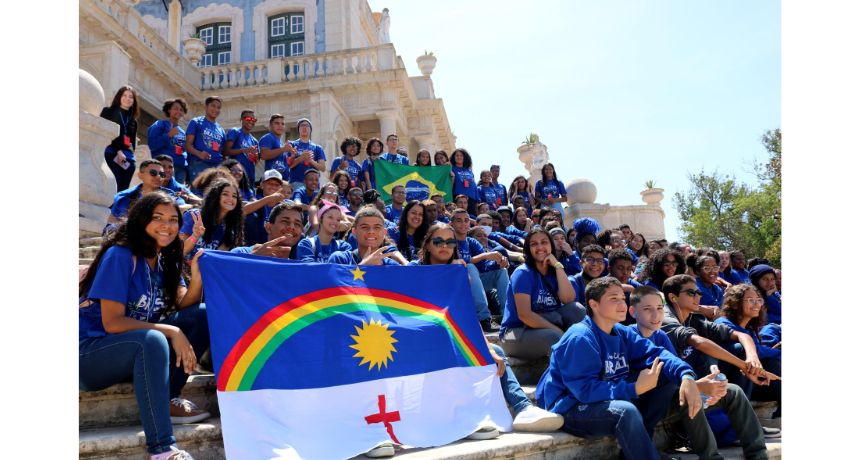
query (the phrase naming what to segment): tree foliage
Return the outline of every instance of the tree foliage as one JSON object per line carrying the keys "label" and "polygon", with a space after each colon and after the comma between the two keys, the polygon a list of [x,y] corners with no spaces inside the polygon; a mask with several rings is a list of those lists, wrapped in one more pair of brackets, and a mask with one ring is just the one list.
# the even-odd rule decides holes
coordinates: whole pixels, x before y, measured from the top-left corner
{"label": "tree foliage", "polygon": [[754,164],[759,181],[754,188],[739,182],[733,176],[720,174],[717,170],[709,174],[702,171],[696,174],[688,174],[691,185],[690,191],[675,193],[673,201],[682,222],[680,232],[683,239],[697,247],[707,246],[719,249],[741,249],[748,257],[767,257],[774,266],[781,266],[781,132],[778,128],[767,132],[761,138],[768,155],[767,162]]}

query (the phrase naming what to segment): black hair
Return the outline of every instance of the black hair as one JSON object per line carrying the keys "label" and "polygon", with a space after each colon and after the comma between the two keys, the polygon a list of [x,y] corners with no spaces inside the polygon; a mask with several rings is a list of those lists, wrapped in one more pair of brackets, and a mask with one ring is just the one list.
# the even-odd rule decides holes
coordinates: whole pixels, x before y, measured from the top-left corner
{"label": "black hair", "polygon": [[458,152],[462,153],[463,157],[463,169],[471,169],[472,165],[472,160],[470,155],[466,149],[462,148],[457,148],[452,152],[450,161],[452,166],[456,166],[454,162],[453,158],[456,154]]}
{"label": "black hair", "polygon": [[285,200],[273,207],[269,214],[267,221],[273,225],[277,218],[282,212],[292,210],[298,212],[302,223],[304,226],[304,214],[303,209],[301,205],[291,200]]}
{"label": "black hair", "polygon": [[165,101],[162,107],[162,111],[165,115],[165,116],[169,117],[169,111],[174,104],[179,104],[183,112],[183,113],[187,113],[187,104],[183,98],[178,97],[173,99],[169,99]]}
{"label": "black hair", "polygon": [[[525,263],[529,268],[536,269],[536,262],[531,252],[530,247],[531,240],[538,234],[543,234],[548,238],[550,245],[550,254],[555,254],[556,249],[553,241],[548,231],[540,227],[534,227],[528,231],[528,232],[523,245],[523,252]],[[554,274],[557,269],[551,266],[548,271]]]}
{"label": "black hair", "polygon": [[143,168],[150,165],[156,165],[160,167],[163,167],[159,161],[155,159],[147,159],[142,162],[138,168],[139,171],[143,172]]}
{"label": "black hair", "polygon": [[668,278],[662,283],[662,290],[666,302],[673,310],[675,307],[674,303],[670,300],[669,294],[680,295],[681,289],[683,285],[691,283],[695,284],[696,282],[695,278],[689,275],[683,274],[679,274]]}
{"label": "black hair", "polygon": [[362,144],[360,140],[353,136],[349,136],[344,139],[340,145],[340,149],[343,155],[347,155],[347,149],[351,144],[356,146],[356,157],[360,153]]}
{"label": "black hair", "polygon": [[678,264],[675,274],[685,274],[687,266],[680,252],[667,247],[656,250],[649,258],[645,269],[647,278],[650,278],[651,281],[658,286],[662,286],[667,277],[662,271],[662,267],[669,255],[673,256]]}
{"label": "black hair", "polygon": [[[767,258],[759,257],[754,257],[748,261],[747,268],[747,270],[751,270],[754,266],[759,265],[771,265],[768,259]],[[729,264],[729,268],[731,268],[731,264]]]}
{"label": "black hair", "polygon": [[121,100],[122,96],[125,91],[130,91],[133,96],[133,103],[129,110],[130,114],[131,114],[133,119],[138,120],[140,113],[140,108],[138,98],[138,93],[132,86],[128,85],[124,85],[119,88],[114,97],[111,103],[110,108],[121,109]]}
{"label": "black hair", "polygon": [[168,246],[157,252],[155,240],[146,233],[146,227],[152,220],[152,216],[156,207],[160,205],[168,205],[175,209],[177,216],[181,222],[181,211],[173,198],[161,191],[155,191],[142,197],[130,207],[127,220],[119,225],[116,231],[109,233],[88,269],[85,278],[79,282],[79,297],[85,297],[91,288],[105,253],[113,246],[127,247],[133,255],[140,259],[151,258],[160,255],[160,261],[163,272],[163,299],[168,311],[174,309],[177,301],[176,296],[181,274],[180,269],[183,259],[182,243],[177,236]]}
{"label": "black hair", "polygon": [[608,262],[610,267],[614,265],[616,261],[623,260],[627,260],[633,263],[633,256],[628,253],[626,249],[622,248],[617,248],[609,251],[608,256]]}
{"label": "black hair", "polygon": [[709,259],[714,260],[718,267],[719,264],[719,256],[714,257],[711,253],[706,253],[706,254],[696,257],[693,267],[694,270],[697,274],[700,273],[705,264]]}
{"label": "black hair", "polygon": [[638,305],[644,297],[651,295],[656,295],[660,296],[660,291],[651,286],[643,285],[634,289],[630,295],[630,304],[634,306]]}
{"label": "black hair", "polygon": [[[228,169],[230,169],[237,165],[242,168],[243,173],[242,178],[239,182],[239,186],[241,190],[247,190],[253,192],[253,184],[250,183],[247,172],[244,167],[239,161],[234,158],[226,158],[220,165]],[[240,194],[240,200],[241,198],[241,192]]]}
{"label": "black hair", "polygon": [[[541,166],[541,171],[542,181],[545,186],[549,180],[558,180],[557,177],[557,173],[555,168],[553,164],[548,162],[542,168]],[[552,167],[552,173],[553,177],[551,179],[546,176],[545,171],[547,166]]]}
{"label": "black hair", "polygon": [[621,288],[622,286],[621,282],[612,277],[601,277],[592,280],[587,285],[585,289],[585,299],[588,315],[593,317],[593,312],[589,301],[592,300],[599,302],[602,297],[610,287],[615,286]]}
{"label": "black hair", "polygon": [[[649,257],[650,253],[649,245],[647,240],[642,233],[634,233],[631,241],[627,242],[627,246],[631,249],[637,257]],[[638,250],[634,250],[632,247],[632,240],[636,238],[637,236],[642,238],[642,247]]]}
{"label": "black hair", "polygon": [[435,165],[439,165],[440,164],[436,161],[437,159],[436,157],[440,155],[440,154],[444,156],[447,162],[446,164],[450,164],[450,160],[446,151],[444,150],[438,150],[434,153],[433,157],[433,161]]}
{"label": "black hair", "polygon": [[241,111],[240,116],[240,120],[244,118],[245,118],[246,114],[255,114],[255,111],[250,109],[245,109]]}
{"label": "black hair", "polygon": [[[440,222],[432,225],[427,229],[426,233],[419,246],[419,259],[423,265],[430,265],[430,251],[426,250],[427,244],[430,244],[433,237],[438,231],[445,229],[449,230],[454,233],[453,228],[448,224]],[[458,247],[454,246],[451,258],[446,263],[448,264],[460,258]]]}
{"label": "black hair", "polygon": [[[207,243],[211,242],[215,231],[221,222],[217,222],[221,213],[220,196],[225,187],[236,187],[235,181],[231,182],[219,178],[213,181],[205,193],[200,213],[205,230],[202,240]],[[224,218],[225,231],[222,242],[228,250],[243,244],[243,226],[244,220],[242,212],[241,197],[237,188],[237,204],[232,210],[228,211]]]}
{"label": "black hair", "polygon": [[168,155],[164,154],[160,154],[155,157],[155,160],[160,161],[158,162],[165,161],[170,162],[172,165],[174,162],[173,158]]}
{"label": "black hair", "polygon": [[206,98],[204,102],[204,106],[208,106],[211,102],[217,101],[223,105],[223,102],[219,96],[210,96]]}
{"label": "black hair", "polygon": [[376,145],[377,143],[380,147],[380,151],[379,154],[381,154],[384,149],[384,143],[378,138],[374,137],[370,139],[369,138],[366,148],[366,153],[370,158],[371,154],[372,146]]}
{"label": "black hair", "polygon": [[419,200],[410,200],[404,207],[398,223],[399,239],[396,243],[398,248],[402,254],[409,254],[409,247],[407,229],[408,231],[408,214],[410,210],[416,206],[421,206],[422,212],[422,222],[414,232],[413,237],[413,242],[423,241],[424,237],[429,226],[426,217],[424,205]]}
{"label": "black hair", "polygon": [[606,257],[606,250],[602,246],[595,244],[589,244],[582,249],[581,254],[583,260],[587,254],[592,253],[601,253],[602,257]]}
{"label": "black hair", "polygon": [[[416,166],[428,166],[432,165],[432,159],[430,156],[430,152],[426,149],[421,149],[417,152],[416,157],[415,167]],[[419,164],[422,153],[426,153],[427,157],[427,163],[428,164],[424,165]]]}

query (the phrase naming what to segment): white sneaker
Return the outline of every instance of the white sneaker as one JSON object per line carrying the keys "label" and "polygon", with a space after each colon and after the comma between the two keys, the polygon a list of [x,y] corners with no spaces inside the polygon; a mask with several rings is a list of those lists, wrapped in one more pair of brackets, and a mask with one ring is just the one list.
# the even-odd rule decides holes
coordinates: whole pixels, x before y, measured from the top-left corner
{"label": "white sneaker", "polygon": [[542,409],[533,405],[531,405],[517,414],[513,421],[513,427],[515,431],[536,432],[554,431],[561,428],[564,422],[563,416]]}
{"label": "white sneaker", "polygon": [[364,455],[369,458],[374,458],[393,457],[395,454],[394,444],[391,442],[383,442],[378,445],[374,448],[366,452]]}
{"label": "white sneaker", "polygon": [[767,427],[762,426],[763,433],[765,438],[780,438],[781,436],[781,430],[777,428],[773,428]]}
{"label": "white sneaker", "polygon": [[194,460],[192,456],[186,451],[178,449],[175,445],[171,446],[169,451],[164,452],[150,456],[150,460]]}
{"label": "white sneaker", "polygon": [[495,427],[491,426],[486,426],[479,429],[467,436],[467,439],[476,440],[482,440],[493,439],[499,437],[500,433]]}

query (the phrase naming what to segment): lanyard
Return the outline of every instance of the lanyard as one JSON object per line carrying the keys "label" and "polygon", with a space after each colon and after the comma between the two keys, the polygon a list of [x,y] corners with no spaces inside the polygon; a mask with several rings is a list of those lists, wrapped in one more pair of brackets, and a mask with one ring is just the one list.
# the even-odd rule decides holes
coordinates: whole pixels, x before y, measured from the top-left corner
{"label": "lanyard", "polygon": [[[124,130],[124,132],[127,127],[128,120],[124,117],[122,112],[120,110],[119,114],[123,125]],[[130,119],[130,116],[129,117]]]}

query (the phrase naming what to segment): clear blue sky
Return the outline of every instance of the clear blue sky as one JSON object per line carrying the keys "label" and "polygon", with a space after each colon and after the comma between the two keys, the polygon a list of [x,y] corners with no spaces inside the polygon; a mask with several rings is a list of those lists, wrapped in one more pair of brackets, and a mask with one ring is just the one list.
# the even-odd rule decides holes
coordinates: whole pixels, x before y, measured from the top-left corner
{"label": "clear blue sky", "polygon": [[759,139],[763,132],[780,126],[780,3],[774,0],[703,2],[679,1],[538,1],[532,2],[439,0],[424,2],[397,0],[369,0],[373,12],[389,7],[391,18],[390,36],[410,75],[420,75],[414,58],[431,49],[439,60],[432,76],[437,97],[442,98],[459,147],[468,148],[479,170],[497,162],[502,166],[501,179],[507,185],[515,175],[526,173],[515,151],[530,131],[538,133],[563,181],[585,176],[597,184],[597,202],[618,205],[642,204],[639,193],[649,178],[665,189],[666,234],[670,242],[678,237],[679,220],[671,198],[674,193],[689,189],[688,172],[720,170],[753,185],[752,161],[767,158]]}

